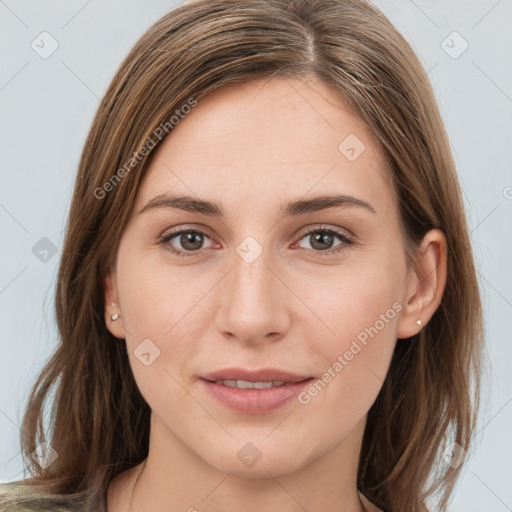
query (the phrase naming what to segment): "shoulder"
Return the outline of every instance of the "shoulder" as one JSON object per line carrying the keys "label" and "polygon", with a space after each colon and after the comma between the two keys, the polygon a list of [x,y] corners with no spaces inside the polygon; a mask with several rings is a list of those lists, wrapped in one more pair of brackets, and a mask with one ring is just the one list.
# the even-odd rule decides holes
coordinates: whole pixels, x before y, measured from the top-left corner
{"label": "shoulder", "polygon": [[76,490],[66,494],[54,493],[57,486],[55,481],[42,479],[34,477],[0,484],[0,512],[106,512],[107,508],[106,494],[110,475],[108,466],[104,466],[97,471],[86,489]]}
{"label": "shoulder", "polygon": [[30,506],[30,501],[32,501],[36,493],[29,485],[12,483],[0,483],[0,512],[32,512],[36,510]]}
{"label": "shoulder", "polygon": [[60,500],[53,496],[49,495],[39,486],[34,485],[21,481],[22,482],[0,483],[0,512],[75,512],[76,509],[73,504],[65,499]]}
{"label": "shoulder", "polygon": [[35,492],[29,484],[15,482],[13,483],[0,483],[0,511],[3,511],[2,506],[7,499],[10,499],[23,497],[28,499]]}

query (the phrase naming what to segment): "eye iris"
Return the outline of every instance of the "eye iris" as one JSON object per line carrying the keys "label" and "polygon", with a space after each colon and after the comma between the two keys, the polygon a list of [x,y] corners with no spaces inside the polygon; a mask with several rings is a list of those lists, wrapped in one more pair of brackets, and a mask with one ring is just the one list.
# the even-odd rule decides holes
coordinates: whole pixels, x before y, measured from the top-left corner
{"label": "eye iris", "polygon": [[[180,242],[183,248],[187,249],[192,251],[200,249],[202,242],[202,237],[204,236],[199,233],[188,233],[180,235]],[[195,242],[196,246],[189,247],[189,243],[194,244]]]}
{"label": "eye iris", "polygon": [[329,246],[332,244],[333,240],[333,235],[327,232],[320,232],[310,236],[314,237],[313,238],[313,243],[310,243],[312,247],[319,250],[327,249],[330,247],[327,247],[320,245],[320,247],[316,247],[317,242],[321,242],[325,243],[327,240]]}

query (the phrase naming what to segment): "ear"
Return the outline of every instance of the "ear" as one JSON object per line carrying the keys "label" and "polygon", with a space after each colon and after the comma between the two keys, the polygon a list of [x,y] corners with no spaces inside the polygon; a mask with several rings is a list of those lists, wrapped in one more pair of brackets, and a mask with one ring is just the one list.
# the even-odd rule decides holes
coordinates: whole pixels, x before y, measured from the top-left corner
{"label": "ear", "polygon": [[[105,306],[105,320],[108,330],[116,337],[122,339],[126,338],[123,326],[123,321],[117,295],[117,285],[115,273],[109,272],[106,276],[104,280]],[[112,320],[112,315],[116,314],[120,316],[115,320]]]}
{"label": "ear", "polygon": [[424,328],[440,304],[446,283],[447,267],[447,245],[444,233],[436,228],[426,234],[421,244],[419,252],[419,261],[417,267],[410,270],[407,287],[407,295],[404,306],[398,325],[397,338],[402,339],[416,335],[423,328],[417,324],[417,320],[421,320]]}

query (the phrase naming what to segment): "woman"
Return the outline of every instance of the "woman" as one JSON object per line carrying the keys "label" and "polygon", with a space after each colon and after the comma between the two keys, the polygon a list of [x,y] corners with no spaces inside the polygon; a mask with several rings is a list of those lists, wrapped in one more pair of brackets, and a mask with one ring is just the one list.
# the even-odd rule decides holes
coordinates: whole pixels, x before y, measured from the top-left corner
{"label": "woman", "polygon": [[[58,278],[55,307],[62,341],[34,385],[23,423],[22,447],[32,478],[5,486],[0,510],[105,510],[109,512],[159,510],[261,510],[420,511],[445,509],[470,444],[477,410],[482,324],[481,305],[460,189],[445,130],[429,82],[410,46],[375,7],[363,0],[198,0],[186,3],[160,19],[140,39],[121,66],[100,105],[81,157]],[[51,434],[41,427],[42,405],[55,384]]]}

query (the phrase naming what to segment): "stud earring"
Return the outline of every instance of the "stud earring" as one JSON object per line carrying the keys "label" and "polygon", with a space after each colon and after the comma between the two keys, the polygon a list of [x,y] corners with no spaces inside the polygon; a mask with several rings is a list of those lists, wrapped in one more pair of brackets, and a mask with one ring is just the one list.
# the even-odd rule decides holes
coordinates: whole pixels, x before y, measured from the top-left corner
{"label": "stud earring", "polygon": [[116,321],[120,316],[120,315],[116,313],[117,314],[112,315],[111,317],[111,321]]}
{"label": "stud earring", "polygon": [[417,320],[416,324],[420,326],[421,328],[422,326],[422,324],[421,320]]}

